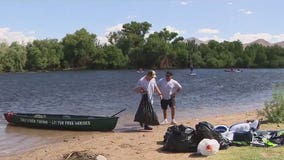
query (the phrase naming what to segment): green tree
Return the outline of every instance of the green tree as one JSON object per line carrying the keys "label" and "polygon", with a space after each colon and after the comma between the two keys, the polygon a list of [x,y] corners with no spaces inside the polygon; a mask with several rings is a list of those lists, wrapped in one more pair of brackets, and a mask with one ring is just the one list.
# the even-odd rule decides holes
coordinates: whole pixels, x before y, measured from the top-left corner
{"label": "green tree", "polygon": [[5,57],[6,54],[9,47],[10,46],[6,43],[0,43],[0,72],[3,72],[4,71],[4,67],[6,62],[4,57]]}
{"label": "green tree", "polygon": [[[171,67],[186,68],[188,66],[189,56],[188,50],[185,43],[181,41],[177,42],[174,40],[172,44],[173,45],[173,49],[171,49],[171,52],[167,55],[169,63],[172,64]],[[178,37],[177,39],[179,39]]]}
{"label": "green tree", "polygon": [[164,68],[171,68],[177,65],[179,66],[184,62],[182,62],[178,60],[183,60],[187,55],[185,48],[186,49],[182,43],[180,43],[183,38],[184,37],[178,37],[178,33],[168,31],[165,27],[162,31],[150,34],[146,41],[146,43],[144,47],[144,56],[148,58],[146,58],[144,63],[146,63],[155,67]]}
{"label": "green tree", "polygon": [[284,67],[284,48],[282,48],[278,46],[274,46],[270,47],[267,47],[266,50],[267,63],[268,67],[274,67],[272,68],[280,67]]}
{"label": "green tree", "polygon": [[127,23],[122,26],[122,30],[117,32],[113,32],[108,35],[108,41],[112,44],[116,46],[121,49],[123,53],[128,59],[129,64],[133,67],[143,67],[144,60],[138,59],[136,58],[141,58],[143,52],[143,48],[145,44],[145,36],[149,31],[150,27],[152,26],[151,24],[147,22],[143,22],[139,23],[139,22],[132,21],[131,23]]}
{"label": "green tree", "polygon": [[13,42],[10,46],[10,54],[13,54],[14,56],[14,65],[15,71],[20,72],[24,71],[24,66],[26,65],[27,57],[27,52],[25,46],[21,45],[16,42]]}
{"label": "green tree", "polygon": [[257,51],[256,52],[258,45],[259,44],[253,44],[255,45],[248,46],[245,48],[243,57],[244,61],[245,68],[246,67],[254,67],[256,66],[255,61],[255,59]]}
{"label": "green tree", "polygon": [[64,37],[62,42],[63,46],[64,57],[65,63],[64,62],[65,67],[78,68],[85,68],[93,64],[93,60],[90,58],[95,54],[96,50],[96,46],[97,42],[96,35],[94,34],[89,33],[86,29],[82,28],[74,33],[75,34],[68,34]]}
{"label": "green tree", "polygon": [[109,63],[107,63],[107,68],[112,69],[116,69],[125,67],[127,63],[127,59],[123,54],[121,50],[122,49],[120,49],[115,46],[107,46],[104,48],[105,56],[106,54],[105,59],[105,61]]}
{"label": "green tree", "polygon": [[145,62],[147,61],[145,56],[143,48],[139,47],[135,47],[137,48],[132,48],[129,52],[128,56],[129,58],[129,65],[131,65],[131,66],[136,68],[140,68],[143,67],[141,68],[149,67],[149,65]]}
{"label": "green tree", "polygon": [[36,40],[31,43],[27,45],[27,63],[26,68],[30,70],[55,70],[61,68],[61,63],[63,60],[63,46],[59,43],[57,39],[47,39],[43,40]]}
{"label": "green tree", "polygon": [[108,65],[108,62],[106,60],[106,55],[103,48],[102,47],[98,47],[100,48],[97,48],[96,53],[92,55],[92,59],[91,57],[92,61],[91,68],[96,69],[106,69]]}
{"label": "green tree", "polygon": [[139,23],[139,22],[132,21],[131,23],[127,23],[122,26],[122,30],[115,33],[111,33],[111,34],[109,37],[109,42],[110,42],[117,45],[116,46],[122,50],[125,55],[128,55],[130,50],[133,48],[139,47],[142,48],[144,44],[145,38],[146,33],[148,33],[150,28],[152,25],[151,24],[147,22],[143,22]]}
{"label": "green tree", "polygon": [[25,47],[21,45],[16,42],[14,42],[9,46],[6,44],[2,43],[0,46],[0,71],[9,72],[20,72],[24,71],[24,67],[26,63],[26,51]]}
{"label": "green tree", "polygon": [[198,51],[198,46],[195,42],[195,40],[191,40],[193,41],[187,41],[186,43],[186,47],[188,51],[188,55],[186,59],[187,61],[187,66],[193,66],[191,67],[198,66],[202,66],[200,59],[201,58],[201,54],[199,53],[202,53]]}
{"label": "green tree", "polygon": [[151,68],[152,67],[159,67],[162,60],[168,53],[169,55],[170,46],[166,41],[162,40],[161,39],[158,35],[158,34],[153,33],[155,34],[150,35],[144,47],[143,52],[141,56],[143,56],[144,63],[145,67]]}
{"label": "green tree", "polygon": [[259,46],[257,49],[257,51],[255,59],[255,65],[256,63],[258,67],[266,67],[267,65],[267,57],[265,51],[266,50],[264,46]]}
{"label": "green tree", "polygon": [[204,44],[200,44],[198,47],[198,50],[201,54],[202,59],[204,63],[204,67],[207,67],[207,62],[210,57],[212,57],[210,55],[211,49],[207,46],[209,45]]}
{"label": "green tree", "polygon": [[202,53],[199,51],[197,51],[193,53],[192,58],[193,64],[196,68],[196,66],[199,67],[205,67],[206,65],[206,64],[203,59],[202,57]]}

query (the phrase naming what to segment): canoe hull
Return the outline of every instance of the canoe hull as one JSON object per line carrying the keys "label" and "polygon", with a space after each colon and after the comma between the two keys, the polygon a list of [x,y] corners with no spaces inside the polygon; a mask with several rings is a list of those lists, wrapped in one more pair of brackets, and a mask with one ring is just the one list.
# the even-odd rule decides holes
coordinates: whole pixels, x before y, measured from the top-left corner
{"label": "canoe hull", "polygon": [[5,118],[10,124],[20,126],[35,128],[56,129],[68,130],[97,131],[109,131],[113,130],[116,126],[119,117],[107,117],[91,116],[71,115],[67,115],[45,114],[36,114],[18,113],[8,112],[4,114]]}

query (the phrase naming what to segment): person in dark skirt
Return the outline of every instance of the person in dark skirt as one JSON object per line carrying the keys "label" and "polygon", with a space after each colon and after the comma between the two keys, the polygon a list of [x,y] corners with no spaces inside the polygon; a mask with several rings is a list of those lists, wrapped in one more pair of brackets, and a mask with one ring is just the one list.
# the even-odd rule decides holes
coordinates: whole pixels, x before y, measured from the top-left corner
{"label": "person in dark skirt", "polygon": [[145,126],[144,127],[145,130],[152,130],[152,128],[148,126],[150,125],[159,125],[158,117],[154,111],[153,106],[153,96],[154,92],[156,92],[160,95],[159,96],[161,100],[163,98],[160,90],[157,85],[156,80],[156,73],[154,70],[150,70],[146,75],[139,79],[135,88],[135,91],[141,94],[142,96],[139,106],[135,115],[134,121],[136,121],[140,123],[141,127]]}

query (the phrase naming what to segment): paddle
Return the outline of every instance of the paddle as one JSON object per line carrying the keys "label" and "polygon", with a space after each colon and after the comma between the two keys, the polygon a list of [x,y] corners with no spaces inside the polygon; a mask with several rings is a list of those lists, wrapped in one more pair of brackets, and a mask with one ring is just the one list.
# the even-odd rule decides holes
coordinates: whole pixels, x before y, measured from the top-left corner
{"label": "paddle", "polygon": [[120,111],[111,116],[112,117],[113,117],[126,110],[126,108],[125,108]]}

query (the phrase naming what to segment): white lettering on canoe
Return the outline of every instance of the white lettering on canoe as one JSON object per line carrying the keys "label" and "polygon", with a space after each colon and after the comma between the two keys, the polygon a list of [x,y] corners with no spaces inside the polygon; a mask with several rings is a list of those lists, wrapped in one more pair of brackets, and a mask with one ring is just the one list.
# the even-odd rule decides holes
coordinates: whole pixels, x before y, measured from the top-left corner
{"label": "white lettering on canoe", "polygon": [[90,125],[90,121],[77,121],[76,120],[75,125]]}
{"label": "white lettering on canoe", "polygon": [[39,119],[23,118],[19,118],[20,121],[26,123],[38,124],[55,125],[59,125],[76,126],[90,126],[91,124],[91,122],[89,121],[70,121],[54,120],[49,121],[47,120]]}
{"label": "white lettering on canoe", "polygon": [[46,120],[41,120],[37,119],[36,122],[39,124],[48,124],[48,121]]}
{"label": "white lettering on canoe", "polygon": [[34,119],[20,118],[21,123],[22,122],[29,123],[36,123],[36,120]]}
{"label": "white lettering on canoe", "polygon": [[72,121],[64,121],[65,123],[63,124],[73,126],[74,124],[74,122]]}

